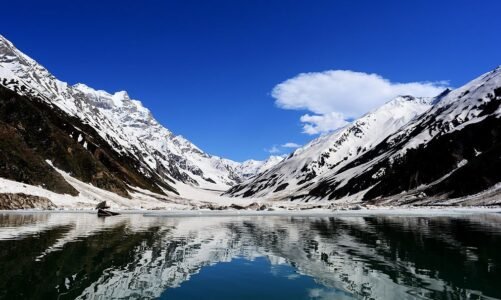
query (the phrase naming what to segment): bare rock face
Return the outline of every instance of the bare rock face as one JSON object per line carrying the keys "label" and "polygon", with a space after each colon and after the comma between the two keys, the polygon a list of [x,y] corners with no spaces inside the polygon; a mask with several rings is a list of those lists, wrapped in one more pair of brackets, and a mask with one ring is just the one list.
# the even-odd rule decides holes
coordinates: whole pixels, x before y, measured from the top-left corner
{"label": "bare rock face", "polygon": [[0,194],[0,210],[26,209],[31,209],[35,208],[40,209],[52,209],[57,206],[48,199],[48,198],[30,195],[28,195],[21,193],[11,194],[13,193],[6,193],[4,194]]}

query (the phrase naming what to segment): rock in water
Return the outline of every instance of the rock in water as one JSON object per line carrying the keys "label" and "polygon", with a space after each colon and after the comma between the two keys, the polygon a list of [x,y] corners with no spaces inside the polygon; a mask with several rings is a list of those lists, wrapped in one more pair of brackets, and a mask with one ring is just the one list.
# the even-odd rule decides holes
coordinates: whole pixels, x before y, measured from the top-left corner
{"label": "rock in water", "polygon": [[106,205],[106,201],[103,201],[99,203],[96,207],[96,209],[103,210],[101,209],[106,209],[110,208],[110,207]]}

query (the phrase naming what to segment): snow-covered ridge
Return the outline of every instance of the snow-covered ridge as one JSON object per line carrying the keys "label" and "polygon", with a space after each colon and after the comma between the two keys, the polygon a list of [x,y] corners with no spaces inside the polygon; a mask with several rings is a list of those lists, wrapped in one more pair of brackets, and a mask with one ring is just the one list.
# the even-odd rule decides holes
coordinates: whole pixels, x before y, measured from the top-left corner
{"label": "snow-covered ridge", "polygon": [[390,135],[398,130],[407,123],[427,110],[431,107],[432,98],[418,98],[410,96],[399,96],[373,111],[366,114],[345,127],[333,133],[319,137],[306,145],[298,149],[286,159],[266,172],[230,190],[232,196],[254,196],[279,197],[300,193],[300,189],[319,181],[324,177],[332,174],[370,149],[374,147]]}
{"label": "snow-covered ridge", "polygon": [[390,138],[390,142],[399,140],[403,136],[409,135],[419,127],[422,127],[419,134],[408,141],[400,150],[399,154],[405,153],[407,149],[416,147],[430,141],[434,138],[453,131],[462,129],[467,125],[480,122],[489,116],[501,116],[501,108],[498,108],[493,111],[488,113],[484,113],[485,107],[497,100],[493,92],[501,87],[501,65],[495,69],[480,76],[459,88],[449,92],[434,103],[433,108],[419,120],[407,126]]}
{"label": "snow-covered ridge", "polygon": [[[252,168],[246,167],[249,163],[243,164],[208,154],[181,136],[175,135],[156,120],[148,109],[144,107],[140,101],[130,98],[126,91],[121,91],[114,93],[94,89],[82,83],[71,85],[59,80],[41,65],[20,51],[9,41],[0,35],[0,83],[5,86],[21,94],[36,95],[50,104],[56,106],[71,116],[78,118],[95,129],[98,133],[114,150],[123,155],[133,157],[141,162],[140,172],[148,176],[154,172],[167,181],[207,189],[224,190],[261,170],[260,168]],[[85,140],[83,133],[79,140]],[[268,162],[267,166],[273,165]]]}

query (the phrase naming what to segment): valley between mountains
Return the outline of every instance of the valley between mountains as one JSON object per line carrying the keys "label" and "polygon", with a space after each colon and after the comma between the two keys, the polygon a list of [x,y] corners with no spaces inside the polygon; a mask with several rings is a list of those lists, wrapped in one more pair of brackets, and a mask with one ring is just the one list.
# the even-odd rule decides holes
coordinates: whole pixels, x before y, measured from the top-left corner
{"label": "valley between mountains", "polygon": [[88,209],[105,200],[114,208],[127,209],[287,210],[325,208],[359,208],[380,206],[499,206],[501,200],[501,67],[486,73],[457,89],[444,91],[435,97],[425,98],[403,95],[364,115],[337,131],[321,136],[286,156],[272,156],[265,161],[237,162],[206,153],[188,140],[164,127],[140,101],[133,99],[124,91],[109,93],[80,83],[72,85],[58,79],[45,68],[15,47],[10,41],[0,35],[0,209]]}

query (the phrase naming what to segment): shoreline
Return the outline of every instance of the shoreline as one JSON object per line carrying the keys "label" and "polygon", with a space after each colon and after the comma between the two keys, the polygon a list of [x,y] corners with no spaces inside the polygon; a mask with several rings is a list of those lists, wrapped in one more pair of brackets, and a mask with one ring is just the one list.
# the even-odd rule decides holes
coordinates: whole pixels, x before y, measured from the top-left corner
{"label": "shoreline", "polygon": [[[386,207],[355,209],[351,210],[321,209],[297,210],[282,210],[266,211],[244,210],[154,210],[140,209],[122,210],[118,209],[113,211],[119,212],[122,215],[142,214],[146,217],[223,217],[246,216],[284,216],[313,217],[358,216],[382,215],[397,216],[446,216],[476,214],[501,214],[501,208],[477,207],[438,207]],[[26,214],[49,213],[84,213],[95,214],[98,212],[93,209],[72,209],[62,210],[20,209],[18,210],[0,210],[0,214]]]}

